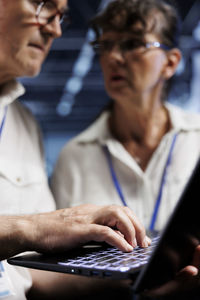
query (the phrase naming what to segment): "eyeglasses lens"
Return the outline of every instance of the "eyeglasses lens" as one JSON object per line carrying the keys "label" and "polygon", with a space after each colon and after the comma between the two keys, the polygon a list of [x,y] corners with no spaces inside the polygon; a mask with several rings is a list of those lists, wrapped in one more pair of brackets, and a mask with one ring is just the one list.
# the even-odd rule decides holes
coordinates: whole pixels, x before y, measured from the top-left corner
{"label": "eyeglasses lens", "polygon": [[102,41],[98,41],[93,44],[94,51],[98,54],[103,54],[103,53],[111,51],[115,45],[117,45],[120,51],[123,52],[131,51],[139,48],[145,46],[145,44],[141,41],[136,40],[132,39],[126,39],[128,40],[123,40],[118,42],[116,41],[106,40]]}
{"label": "eyeglasses lens", "polygon": [[58,15],[60,19],[60,24],[64,22],[63,26],[65,26],[69,24],[69,17],[68,12],[63,13],[59,12],[55,4],[51,1],[45,1],[47,2],[42,2],[38,8],[39,11],[38,16],[38,22],[43,25],[45,25],[52,22],[55,18]]}

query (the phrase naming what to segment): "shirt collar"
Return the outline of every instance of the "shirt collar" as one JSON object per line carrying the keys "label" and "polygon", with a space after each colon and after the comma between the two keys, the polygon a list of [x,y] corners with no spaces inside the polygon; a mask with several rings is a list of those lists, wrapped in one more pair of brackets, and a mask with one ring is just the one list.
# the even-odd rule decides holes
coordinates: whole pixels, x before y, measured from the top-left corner
{"label": "shirt collar", "polygon": [[106,144],[106,141],[113,139],[108,126],[108,119],[110,115],[110,112],[108,111],[104,111],[96,121],[84,131],[75,138],[78,143],[87,143],[98,142],[101,144]]}
{"label": "shirt collar", "polygon": [[[90,143],[97,142],[102,145],[106,144],[110,140],[114,140],[108,126],[108,119],[110,115],[110,111],[104,111],[100,116],[95,122],[84,131],[75,138],[78,143]],[[196,130],[200,130],[200,114],[187,112],[180,108],[169,103],[164,103],[169,113],[170,120],[172,125],[172,130],[176,132]]]}
{"label": "shirt collar", "polygon": [[182,109],[169,103],[166,103],[165,105],[169,113],[170,118],[172,126],[172,130],[173,129],[177,132],[183,131],[200,130],[200,114],[198,113],[193,113]]}
{"label": "shirt collar", "polygon": [[0,107],[2,108],[11,103],[19,97],[23,95],[25,93],[25,89],[22,84],[15,80],[11,80],[2,86],[0,92]]}

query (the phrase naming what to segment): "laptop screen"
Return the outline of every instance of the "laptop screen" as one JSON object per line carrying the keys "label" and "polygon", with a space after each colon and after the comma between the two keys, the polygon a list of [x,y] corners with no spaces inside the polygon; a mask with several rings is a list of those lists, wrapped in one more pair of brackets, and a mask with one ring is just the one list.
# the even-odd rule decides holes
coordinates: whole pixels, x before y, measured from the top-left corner
{"label": "laptop screen", "polygon": [[160,285],[169,280],[172,279],[181,268],[191,263],[194,249],[200,242],[200,169],[200,159],[188,183],[185,188],[180,200],[165,229],[160,239],[160,241],[151,258],[147,266],[143,269],[136,282],[137,290],[141,290],[145,288],[149,288],[153,286]]}

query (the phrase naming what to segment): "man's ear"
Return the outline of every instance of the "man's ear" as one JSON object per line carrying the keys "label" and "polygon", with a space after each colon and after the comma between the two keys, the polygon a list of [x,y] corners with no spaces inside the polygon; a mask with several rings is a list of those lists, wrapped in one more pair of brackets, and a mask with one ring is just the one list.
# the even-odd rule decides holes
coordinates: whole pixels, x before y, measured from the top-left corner
{"label": "man's ear", "polygon": [[164,74],[165,79],[167,80],[171,78],[175,73],[182,56],[180,50],[177,48],[172,48],[172,49],[168,51],[166,55],[167,55],[167,63],[165,67]]}

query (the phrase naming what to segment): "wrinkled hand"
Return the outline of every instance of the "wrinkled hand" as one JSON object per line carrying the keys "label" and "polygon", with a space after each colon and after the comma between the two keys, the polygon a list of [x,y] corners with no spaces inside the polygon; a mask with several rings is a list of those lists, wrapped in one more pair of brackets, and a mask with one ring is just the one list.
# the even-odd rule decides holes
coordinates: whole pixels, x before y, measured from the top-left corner
{"label": "wrinkled hand", "polygon": [[198,294],[200,298],[200,245],[198,245],[195,249],[193,257],[193,260],[191,264],[185,267],[179,272],[174,280],[170,281],[163,285],[157,288],[152,290],[145,293],[146,298],[151,299],[182,299],[180,300],[187,299],[192,299]]}
{"label": "wrinkled hand", "polygon": [[29,236],[26,236],[28,243],[28,249],[40,252],[49,252],[64,251],[81,245],[89,241],[106,242],[111,245],[116,247],[123,251],[131,251],[137,244],[142,247],[146,247],[150,244],[150,240],[146,235],[144,228],[130,209],[126,207],[111,205],[113,206],[100,206],[89,204],[85,205],[81,205],[76,207],[58,210],[53,212],[34,215],[28,217],[27,220],[30,224]]}

